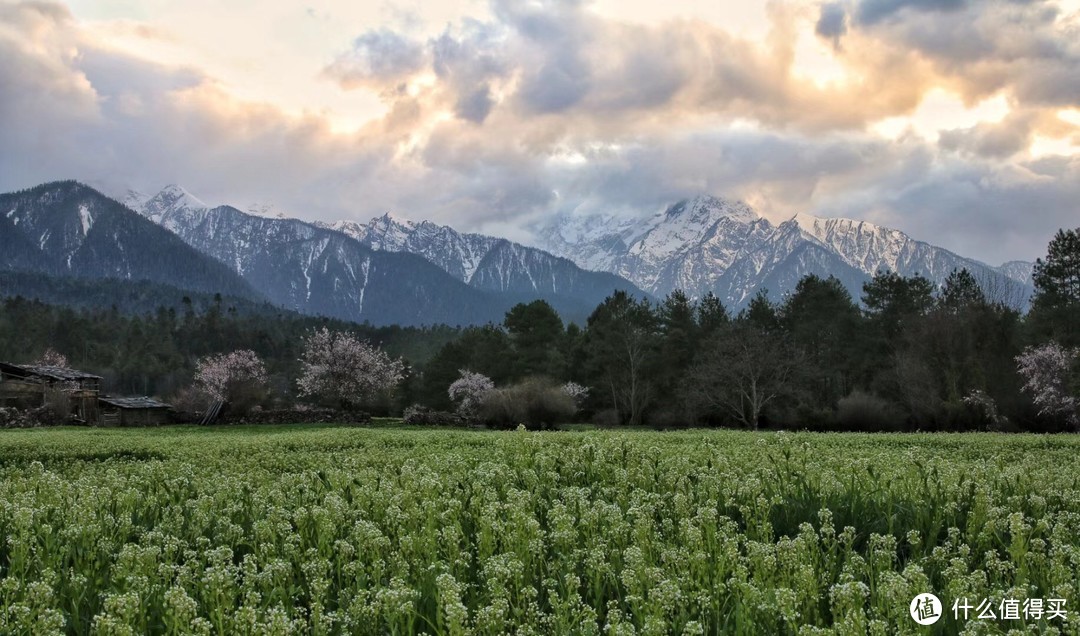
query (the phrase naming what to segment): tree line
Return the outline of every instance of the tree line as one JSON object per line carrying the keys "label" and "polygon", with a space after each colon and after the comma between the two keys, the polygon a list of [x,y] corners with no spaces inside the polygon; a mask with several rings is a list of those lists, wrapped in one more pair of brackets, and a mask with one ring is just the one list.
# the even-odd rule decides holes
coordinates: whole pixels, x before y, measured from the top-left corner
{"label": "tree line", "polygon": [[1033,274],[1035,293],[1026,315],[1015,309],[1015,299],[995,297],[999,290],[984,288],[967,269],[952,272],[940,287],[924,277],[880,272],[864,285],[858,303],[838,279],[808,275],[780,302],[771,302],[763,289],[742,310],[734,314],[712,294],[696,300],[677,290],[656,304],[617,291],[594,310],[583,327],[565,326],[542,300],[513,308],[502,324],[470,329],[442,347],[420,373],[407,378],[409,395],[433,409],[452,410],[463,404],[447,393],[447,386],[471,374],[481,374],[496,386],[514,386],[536,376],[589,388],[577,417],[611,425],[784,427],[829,430],[1071,430],[1076,428],[1080,371],[1080,230],[1061,231],[1052,239],[1047,257],[1038,261]]}
{"label": "tree line", "polygon": [[559,417],[610,425],[675,427],[691,425],[802,428],[822,430],[1069,430],[1077,427],[1080,348],[1080,230],[1059,231],[1034,270],[1035,294],[1026,315],[981,285],[967,270],[955,270],[940,287],[923,277],[880,272],[865,284],[857,301],[837,279],[807,275],[779,302],[770,301],[764,289],[736,314],[711,294],[695,300],[678,290],[657,303],[616,291],[594,310],[584,325],[566,324],[544,300],[513,307],[501,323],[467,328],[381,328],[293,315],[248,315],[215,305],[205,311],[165,309],[142,316],[126,316],[116,311],[76,311],[13,298],[0,305],[0,359],[29,360],[50,346],[66,354],[75,366],[100,373],[120,391],[171,396],[188,386],[207,357],[248,350],[265,366],[266,399],[289,402],[304,398],[304,347],[320,329],[326,339],[338,332],[381,348],[389,360],[400,360],[392,391],[368,391],[360,398],[337,394],[339,404],[397,415],[417,404],[427,416],[453,412],[460,418],[547,425]]}

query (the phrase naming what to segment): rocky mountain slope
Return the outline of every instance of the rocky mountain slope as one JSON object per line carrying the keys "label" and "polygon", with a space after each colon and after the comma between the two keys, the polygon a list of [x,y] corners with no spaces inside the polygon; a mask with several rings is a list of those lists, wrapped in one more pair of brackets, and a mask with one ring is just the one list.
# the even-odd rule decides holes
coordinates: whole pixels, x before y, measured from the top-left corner
{"label": "rocky mountain slope", "polygon": [[451,228],[426,221],[414,222],[387,214],[364,224],[348,221],[341,221],[324,226],[343,232],[373,249],[417,254],[437,265],[459,280],[479,289],[525,296],[535,296],[551,300],[562,298],[593,308],[615,290],[623,290],[635,295],[643,295],[642,291],[622,277],[606,272],[587,271],[566,258],[557,257],[544,251],[499,238],[472,233],[460,233]]}
{"label": "rocky mountain slope", "polygon": [[800,214],[776,226],[743,203],[703,196],[676,203],[654,216],[637,221],[601,216],[584,217],[562,216],[537,229],[539,247],[571,259],[582,267],[610,271],[625,277],[657,297],[681,288],[696,297],[712,291],[733,307],[743,306],[760,288],[767,288],[774,299],[793,288],[798,279],[809,273],[840,278],[857,299],[861,294],[861,285],[879,270],[895,271],[903,275],[921,274],[940,284],[954,269],[968,268],[990,293],[1011,304],[1023,305],[1030,294],[1030,263],[1012,262],[996,268],[912,238],[902,232],[865,222]]}
{"label": "rocky mountain slope", "polygon": [[0,270],[35,273],[73,278],[137,280],[164,284],[183,289],[256,299],[261,297],[245,280],[217,261],[192,248],[174,234],[140,216],[123,205],[80,183],[71,181],[44,184],[28,190],[0,195]]}

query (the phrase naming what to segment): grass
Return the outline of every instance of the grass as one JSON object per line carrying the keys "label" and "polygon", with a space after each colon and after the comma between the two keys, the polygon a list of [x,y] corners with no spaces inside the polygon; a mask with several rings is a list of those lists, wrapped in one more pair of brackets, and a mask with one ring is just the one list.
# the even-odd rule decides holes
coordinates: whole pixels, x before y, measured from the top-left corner
{"label": "grass", "polygon": [[[541,433],[409,429],[388,420],[373,428],[326,426],[182,427],[154,429],[44,429],[0,432],[0,634],[186,634],[190,633],[529,634],[731,634],[1078,633],[1074,610],[1070,620],[956,621],[949,610],[954,599],[1080,598],[1080,437],[980,434],[819,434],[689,430],[674,432],[587,430]],[[931,628],[918,628],[907,614],[911,597],[932,590],[947,605],[944,619]]]}

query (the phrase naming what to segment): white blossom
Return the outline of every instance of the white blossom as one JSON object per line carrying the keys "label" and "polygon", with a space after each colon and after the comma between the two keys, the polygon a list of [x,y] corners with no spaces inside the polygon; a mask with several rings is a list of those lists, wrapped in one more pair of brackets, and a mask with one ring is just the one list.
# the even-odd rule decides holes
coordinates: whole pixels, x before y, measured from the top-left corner
{"label": "white blossom", "polygon": [[302,372],[297,384],[301,396],[317,396],[340,403],[343,407],[357,404],[393,387],[403,378],[404,364],[401,360],[391,358],[380,349],[345,332],[331,332],[326,327],[313,333],[305,339],[304,351],[301,358]]}
{"label": "white blossom", "polygon": [[1069,383],[1072,367],[1080,357],[1080,349],[1067,349],[1055,342],[1051,341],[1041,345],[1028,347],[1016,358],[1019,372],[1025,381],[1024,389],[1033,396],[1033,400],[1041,415],[1055,415],[1064,416],[1068,422],[1074,425],[1080,424],[1077,413],[1080,408],[1080,399],[1070,394]]}
{"label": "white blossom", "polygon": [[494,389],[494,382],[483,374],[472,372],[466,369],[459,369],[460,377],[451,384],[448,390],[448,394],[451,400],[459,401],[458,412],[469,417],[475,415],[485,396]]}
{"label": "white blossom", "polygon": [[63,368],[69,368],[69,363],[67,357],[52,348],[48,348],[34,364],[37,366],[43,366]]}
{"label": "white blossom", "polygon": [[198,360],[195,378],[196,387],[214,399],[227,401],[235,397],[235,393],[242,385],[260,387],[267,385],[267,375],[263,361],[251,350],[238,350],[230,353],[206,357]]}
{"label": "white blossom", "polygon": [[576,405],[580,406],[583,401],[588,397],[589,389],[584,386],[571,381],[570,381],[562,385],[561,389],[564,393],[572,398]]}

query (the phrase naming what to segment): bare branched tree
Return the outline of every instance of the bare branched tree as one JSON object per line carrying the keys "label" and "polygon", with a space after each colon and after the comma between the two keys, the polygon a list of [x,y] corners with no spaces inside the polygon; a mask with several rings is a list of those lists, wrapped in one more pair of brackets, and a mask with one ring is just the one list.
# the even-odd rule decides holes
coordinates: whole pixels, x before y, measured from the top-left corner
{"label": "bare branched tree", "polygon": [[689,372],[685,387],[687,400],[693,408],[720,411],[749,428],[756,428],[766,407],[794,391],[803,366],[803,355],[780,333],[761,330],[747,325],[739,325],[724,330],[705,344]]}

